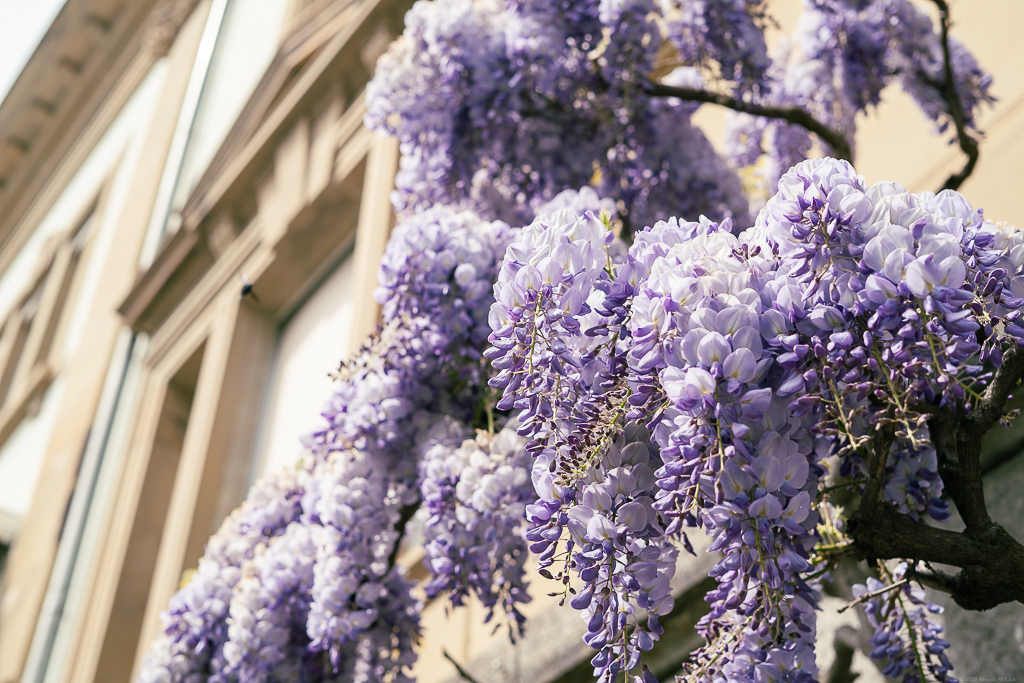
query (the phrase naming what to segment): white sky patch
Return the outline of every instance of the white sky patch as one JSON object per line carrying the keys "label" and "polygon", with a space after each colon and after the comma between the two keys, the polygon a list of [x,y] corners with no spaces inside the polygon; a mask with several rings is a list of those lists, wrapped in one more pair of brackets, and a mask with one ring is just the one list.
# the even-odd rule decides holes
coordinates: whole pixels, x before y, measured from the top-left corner
{"label": "white sky patch", "polygon": [[5,98],[20,73],[64,4],[66,0],[0,0],[0,99]]}

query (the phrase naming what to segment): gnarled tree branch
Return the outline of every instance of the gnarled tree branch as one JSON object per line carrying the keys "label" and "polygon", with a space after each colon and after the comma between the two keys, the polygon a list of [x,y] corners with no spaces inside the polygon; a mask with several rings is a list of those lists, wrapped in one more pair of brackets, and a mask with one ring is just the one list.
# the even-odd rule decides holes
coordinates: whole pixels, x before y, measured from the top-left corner
{"label": "gnarled tree branch", "polygon": [[961,420],[961,430],[967,438],[978,440],[1002,418],[1007,400],[1013,390],[1024,376],[1024,350],[1016,346],[1004,355],[1002,366],[995,372],[984,393],[980,402],[965,416]]}
{"label": "gnarled tree branch", "polygon": [[1018,601],[1024,603],[1024,546],[989,516],[985,502],[980,461],[981,438],[1001,417],[1011,390],[1024,378],[1024,351],[1015,348],[1008,352],[979,402],[968,412],[945,408],[935,409],[928,421],[932,444],[938,455],[940,475],[966,526],[963,533],[932,527],[899,512],[875,493],[883,486],[884,461],[892,441],[883,437],[875,437],[869,457],[870,479],[857,511],[850,519],[849,532],[860,557],[872,559],[909,559],[955,566],[961,571],[953,577],[939,572],[919,573],[923,582],[949,592],[958,605],[966,609],[984,610],[1005,602]]}
{"label": "gnarled tree branch", "polygon": [[963,426],[965,416],[959,415],[951,408],[946,407],[937,410],[928,421],[930,435],[937,455],[938,469],[946,491],[956,506],[968,530],[987,528],[992,522],[985,503],[980,466],[980,435],[973,439],[968,436],[973,430],[964,431]]}
{"label": "gnarled tree branch", "polygon": [[946,582],[946,587],[957,604],[968,610],[985,610],[1006,602],[1018,601],[1024,603],[1024,547],[999,525],[994,523],[982,531],[955,532],[928,526],[896,511],[892,506],[879,506],[872,509],[859,509],[850,521],[850,533],[863,557],[879,559],[913,559],[957,566],[962,570]]}
{"label": "gnarled tree branch", "polygon": [[815,134],[831,147],[836,156],[852,162],[852,155],[850,146],[844,135],[820,122],[805,110],[798,107],[787,107],[760,105],[741,100],[722,94],[694,88],[672,86],[659,83],[647,84],[648,93],[657,97],[673,97],[685,101],[715,104],[732,110],[766,118],[781,119],[804,128]]}
{"label": "gnarled tree branch", "polygon": [[959,96],[956,90],[949,43],[950,11],[946,0],[933,0],[940,13],[941,42],[943,57],[944,82],[939,90],[948,106],[950,115],[956,128],[958,143],[961,149],[968,157],[966,164],[960,171],[949,176],[941,189],[957,190],[973,171],[979,157],[979,150],[977,142],[966,130],[966,119]]}

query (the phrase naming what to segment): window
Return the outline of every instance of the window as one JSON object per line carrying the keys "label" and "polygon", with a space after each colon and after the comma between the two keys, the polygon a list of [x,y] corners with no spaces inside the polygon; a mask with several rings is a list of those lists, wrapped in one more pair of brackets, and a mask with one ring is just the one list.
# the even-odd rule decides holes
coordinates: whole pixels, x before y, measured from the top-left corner
{"label": "window", "polygon": [[198,348],[167,382],[153,437],[152,448],[145,471],[138,507],[133,523],[97,668],[96,681],[130,681],[138,643],[171,502],[176,474],[180,464],[206,344]]}
{"label": "window", "polygon": [[321,407],[331,396],[334,389],[329,373],[337,368],[340,361],[350,355],[355,295],[365,293],[353,291],[354,261],[349,256],[323,281],[281,328],[268,393],[261,442],[258,446],[254,469],[256,477],[295,463],[303,451],[301,438],[322,426],[323,420],[318,418]]}
{"label": "window", "polygon": [[66,321],[66,312],[79,272],[79,268],[94,222],[94,206],[73,229],[53,238],[44,250],[37,273],[26,292],[0,325],[0,444],[4,441],[25,416],[31,416],[38,412],[44,393],[57,372],[58,341]]}

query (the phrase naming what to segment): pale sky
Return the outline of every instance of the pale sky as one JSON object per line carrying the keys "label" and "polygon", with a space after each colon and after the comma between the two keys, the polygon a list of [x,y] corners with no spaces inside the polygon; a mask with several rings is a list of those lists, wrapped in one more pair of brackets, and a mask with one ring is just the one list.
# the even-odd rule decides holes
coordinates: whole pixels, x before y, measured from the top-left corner
{"label": "pale sky", "polygon": [[66,0],[0,0],[0,99],[5,97]]}

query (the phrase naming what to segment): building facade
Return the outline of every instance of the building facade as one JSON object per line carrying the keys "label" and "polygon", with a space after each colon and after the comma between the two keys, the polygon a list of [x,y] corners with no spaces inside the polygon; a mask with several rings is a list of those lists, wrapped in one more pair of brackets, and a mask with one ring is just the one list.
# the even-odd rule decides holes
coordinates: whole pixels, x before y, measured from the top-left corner
{"label": "building facade", "polygon": [[[168,599],[196,564],[205,543],[259,475],[295,459],[332,387],[328,373],[370,333],[379,315],[372,298],[377,265],[393,222],[388,198],[398,163],[398,144],[363,128],[364,90],[377,58],[399,33],[411,0],[69,0],[0,108],[0,547],[8,548],[0,593],[0,683],[126,683],[134,677]],[[425,683],[461,680],[455,663],[478,681],[591,681],[580,618],[543,597],[543,584],[525,611],[531,622],[518,647],[483,624],[479,605],[448,615],[439,600],[427,605],[417,677]],[[973,6],[955,5],[956,34],[994,74],[998,101],[985,118],[981,163],[962,191],[988,216],[1023,225],[1024,48],[1013,27],[1024,26],[1024,6],[1014,0],[988,0]],[[888,92],[877,112],[860,123],[857,166],[870,182],[891,177],[914,190],[934,188],[963,161],[900,93]],[[978,643],[985,616],[951,614],[947,619],[965,674],[1003,675],[1024,658],[1024,612],[1007,605],[997,610],[998,633]],[[712,557],[683,558],[674,585],[679,598],[651,664],[668,680],[693,646]],[[1024,482],[1020,444],[1012,433],[988,449],[994,489]],[[855,619],[835,616],[836,598],[826,599],[822,669],[843,658]],[[1001,493],[995,515],[1021,536],[1024,528],[1013,494]],[[799,0],[772,2],[783,26],[795,22]],[[706,107],[698,114],[710,131],[721,130],[722,113]],[[879,680],[869,661],[857,654],[852,667],[865,680]],[[414,547],[402,559],[413,575],[420,571]]]}

